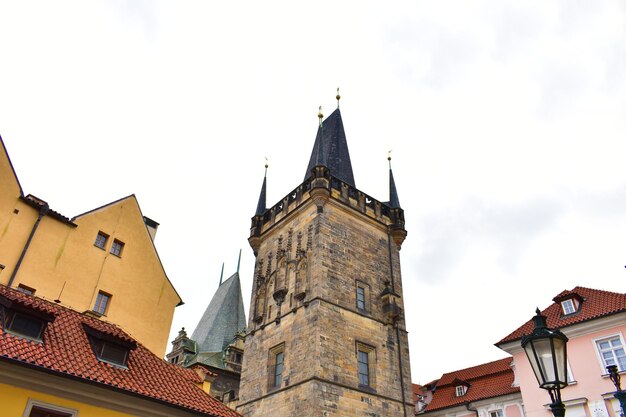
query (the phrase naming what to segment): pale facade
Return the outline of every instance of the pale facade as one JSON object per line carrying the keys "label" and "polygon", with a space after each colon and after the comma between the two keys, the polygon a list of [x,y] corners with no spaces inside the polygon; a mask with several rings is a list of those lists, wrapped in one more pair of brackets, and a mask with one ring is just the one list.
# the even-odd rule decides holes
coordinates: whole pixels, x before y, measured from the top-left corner
{"label": "pale facade", "polygon": [[[609,379],[606,369],[606,365],[617,364],[622,374],[626,371],[626,356],[624,352],[626,328],[626,295],[581,287],[577,287],[570,291],[565,291],[557,296],[554,303],[542,312],[548,319],[548,327],[560,329],[568,338],[567,348],[569,368],[569,386],[561,390],[562,399],[566,407],[566,417],[620,417],[620,403],[612,396],[615,388]],[[548,405],[551,401],[547,391],[540,388],[520,342],[521,335],[530,333],[532,329],[531,323],[527,323],[498,343],[498,347],[513,355],[516,382],[521,388],[526,413],[528,417],[552,417]]]}
{"label": "pale facade", "polygon": [[87,312],[119,325],[159,356],[164,356],[174,309],[183,302],[165,273],[153,242],[157,223],[144,217],[134,195],[122,199],[70,219],[50,209],[48,203],[31,195],[24,195],[3,143],[0,138],[0,284],[30,292],[50,300],[55,300],[78,311]]}

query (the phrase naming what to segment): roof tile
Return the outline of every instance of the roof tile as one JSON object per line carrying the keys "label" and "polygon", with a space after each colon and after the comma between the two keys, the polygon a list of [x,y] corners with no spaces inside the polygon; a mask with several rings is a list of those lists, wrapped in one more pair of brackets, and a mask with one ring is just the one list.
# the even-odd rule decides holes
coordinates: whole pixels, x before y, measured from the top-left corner
{"label": "roof tile", "polygon": [[[169,364],[156,356],[141,344],[135,341],[117,326],[75,311],[17,291],[0,285],[0,296],[13,302],[55,315],[55,320],[47,324],[43,336],[43,343],[36,342],[5,332],[0,321],[0,360],[25,363],[50,370],[62,375],[72,376],[89,381],[96,381],[106,387],[110,387],[183,408],[196,413],[203,413],[208,416],[231,417],[240,417],[240,415],[206,393],[193,382],[199,381],[197,374],[192,370],[184,370]],[[83,323],[101,332],[128,342],[136,343],[136,348],[130,351],[126,369],[121,368],[99,361],[92,351]]]}
{"label": "roof tile", "polygon": [[[437,383],[432,400],[426,408],[426,412],[437,410],[454,406],[461,405],[467,402],[474,401],[520,392],[519,387],[513,387],[514,373],[510,366],[511,358],[505,358],[500,360],[444,374]],[[463,381],[468,383],[469,387],[465,395],[456,397],[456,386],[458,381]]]}
{"label": "roof tile", "polygon": [[[563,315],[562,307],[558,301],[552,304],[541,312],[547,319],[547,323],[548,327],[561,329],[565,327],[617,313],[626,312],[626,294],[587,288],[578,286],[571,290],[565,290],[558,294],[553,300],[565,300],[569,296],[576,297],[582,300],[578,312],[567,316]],[[520,339],[525,335],[531,334],[534,328],[532,317],[529,321],[495,344],[498,345]]]}

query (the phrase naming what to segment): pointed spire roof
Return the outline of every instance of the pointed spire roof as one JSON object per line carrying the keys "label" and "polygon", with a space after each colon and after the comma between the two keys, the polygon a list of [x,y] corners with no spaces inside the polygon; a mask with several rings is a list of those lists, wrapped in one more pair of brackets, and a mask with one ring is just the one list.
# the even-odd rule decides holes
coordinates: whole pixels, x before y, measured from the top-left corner
{"label": "pointed spire roof", "polygon": [[338,107],[329,117],[320,124],[308,166],[305,175],[305,180],[310,176],[313,169],[316,165],[325,165],[330,171],[331,175],[340,179],[348,183],[354,187],[355,185],[351,163],[344,129],[341,114]]}
{"label": "pointed spire roof", "polygon": [[268,165],[266,162],[265,169],[265,173],[259,198],[255,215],[262,215],[266,210],[266,185],[267,171]]}
{"label": "pointed spire roof", "polygon": [[392,170],[391,165],[391,157],[388,157],[389,163],[389,206],[392,208],[400,208],[400,204],[396,188]]}
{"label": "pointed spire roof", "polygon": [[198,353],[205,352],[221,352],[235,338],[236,334],[246,328],[246,322],[239,273],[236,272],[219,286],[193,333],[191,338],[197,343],[198,349]]}

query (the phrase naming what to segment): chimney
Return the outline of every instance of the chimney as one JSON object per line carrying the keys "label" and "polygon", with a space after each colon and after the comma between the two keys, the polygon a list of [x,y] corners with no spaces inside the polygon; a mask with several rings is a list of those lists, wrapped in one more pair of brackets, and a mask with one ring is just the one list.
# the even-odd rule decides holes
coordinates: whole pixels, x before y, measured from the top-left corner
{"label": "chimney", "polygon": [[159,224],[155,221],[145,216],[143,216],[144,221],[147,227],[149,233],[151,237],[152,241],[154,241]]}

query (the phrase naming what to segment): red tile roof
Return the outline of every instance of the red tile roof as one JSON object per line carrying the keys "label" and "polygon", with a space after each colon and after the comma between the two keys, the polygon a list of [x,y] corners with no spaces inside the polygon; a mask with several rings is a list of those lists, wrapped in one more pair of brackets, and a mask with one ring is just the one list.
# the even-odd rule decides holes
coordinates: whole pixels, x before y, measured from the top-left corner
{"label": "red tile roof", "polygon": [[[588,288],[576,286],[573,290],[565,290],[553,298],[555,302],[541,312],[547,319],[547,325],[551,328],[563,328],[575,324],[622,312],[626,312],[626,294]],[[532,333],[534,326],[532,318],[530,320],[510,334],[498,342],[495,346],[520,339],[523,336]],[[564,316],[560,302],[568,298],[578,298],[581,302],[578,312]]]}
{"label": "red tile roof", "polygon": [[[512,358],[505,358],[500,360],[444,374],[437,383],[432,400],[425,409],[426,413],[436,410],[466,404],[464,403],[520,392],[519,387],[513,387],[514,375],[513,371],[510,366]],[[469,384],[466,394],[462,396],[456,396],[456,386],[459,385],[459,380]]]}
{"label": "red tile roof", "polygon": [[[100,385],[104,387],[163,403],[170,406],[206,416],[233,417],[241,417],[240,415],[206,393],[194,383],[202,382],[199,375],[193,370],[172,365],[157,357],[141,344],[136,342],[117,326],[33,296],[29,296],[4,286],[0,286],[0,301],[16,304],[53,315],[55,320],[48,323],[43,334],[43,343],[36,342],[5,332],[0,320],[0,360],[28,366],[32,368]],[[128,355],[127,370],[97,360],[84,329],[84,325],[127,342],[136,343],[136,347]]]}

